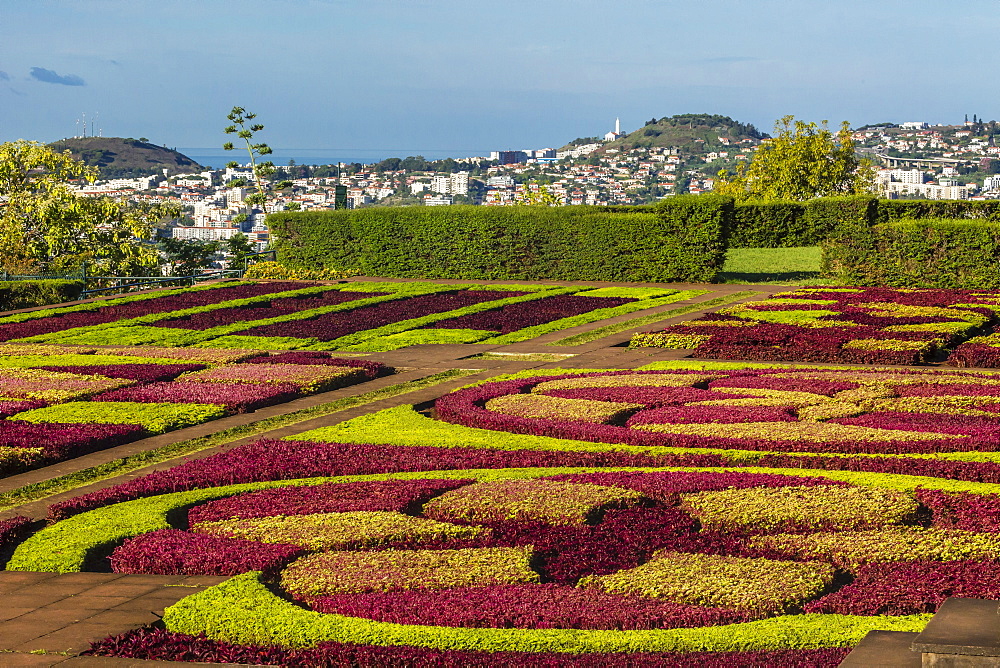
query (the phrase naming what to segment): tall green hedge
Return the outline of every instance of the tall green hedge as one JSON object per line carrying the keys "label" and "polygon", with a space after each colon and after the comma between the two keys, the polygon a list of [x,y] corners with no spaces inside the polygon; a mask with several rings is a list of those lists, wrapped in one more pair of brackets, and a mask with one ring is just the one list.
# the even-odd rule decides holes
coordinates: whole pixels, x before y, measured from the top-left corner
{"label": "tall green hedge", "polygon": [[872,227],[868,235],[846,236],[831,241],[827,250],[840,257],[849,258],[851,263],[844,271],[851,284],[875,286],[960,288],[965,289],[1000,289],[1000,221],[931,218],[918,220],[902,220]]}
{"label": "tall green hedge", "polygon": [[[867,227],[907,219],[944,218],[988,220],[1000,222],[1000,200],[982,201],[954,200],[876,200],[871,197],[848,197],[844,198],[821,198],[806,202],[784,201],[748,201],[736,205],[730,240],[730,247],[772,248],[814,245],[821,244],[829,238],[845,232],[841,225],[849,220],[861,223],[864,218],[866,223],[854,229],[855,233]],[[854,209],[850,214],[844,209]]]}
{"label": "tall green hedge", "polygon": [[805,209],[804,203],[788,200],[750,201],[736,204],[734,208],[734,218],[729,243],[729,247],[748,248],[770,248],[808,246],[818,244],[822,237],[817,236],[816,232],[805,225],[803,216]]}
{"label": "tall green hedge", "polygon": [[82,281],[72,280],[54,280],[45,280],[0,281],[0,311],[6,311],[67,302],[77,300],[84,288]]}
{"label": "tall green hedge", "polygon": [[1000,222],[1000,200],[879,200],[876,223],[881,224],[905,219],[909,220],[931,218],[970,219],[987,220]]}
{"label": "tall green hedge", "polygon": [[808,201],[806,208],[806,215],[828,230],[828,234],[821,244],[823,249],[821,270],[825,276],[837,277],[846,284],[855,284],[857,280],[853,273],[853,268],[866,261],[872,249],[872,227],[876,218],[878,209],[878,201],[875,197],[855,196],[854,197],[824,198]]}
{"label": "tall green hedge", "polygon": [[474,206],[374,208],[315,212],[282,212],[268,217],[280,262],[292,268],[321,267],[351,270],[374,276],[419,278],[645,281],[711,281],[723,263],[733,205],[729,198],[714,196],[683,196],[671,198],[651,207],[496,207]]}

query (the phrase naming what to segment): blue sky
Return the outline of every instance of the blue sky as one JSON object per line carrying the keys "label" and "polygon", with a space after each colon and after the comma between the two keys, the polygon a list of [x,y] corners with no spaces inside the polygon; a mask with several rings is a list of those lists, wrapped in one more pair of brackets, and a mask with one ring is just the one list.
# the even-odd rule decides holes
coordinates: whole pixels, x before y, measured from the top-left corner
{"label": "blue sky", "polygon": [[604,134],[620,115],[624,130],[633,130],[650,118],[695,112],[724,114],[767,130],[780,115],[856,124],[885,121],[961,122],[966,114],[1000,119],[991,53],[1000,22],[998,0],[966,0],[957,4],[925,0],[717,0],[710,2],[663,0],[505,0],[481,3],[463,0],[0,0],[0,142],[23,138],[46,142],[76,134],[75,119],[97,113],[105,136],[144,137],[170,147],[213,147],[224,142],[225,115],[236,104],[255,112],[266,127],[260,138],[275,147],[382,149],[401,156],[422,149],[453,149],[457,155],[509,148],[556,147],[575,137]]}

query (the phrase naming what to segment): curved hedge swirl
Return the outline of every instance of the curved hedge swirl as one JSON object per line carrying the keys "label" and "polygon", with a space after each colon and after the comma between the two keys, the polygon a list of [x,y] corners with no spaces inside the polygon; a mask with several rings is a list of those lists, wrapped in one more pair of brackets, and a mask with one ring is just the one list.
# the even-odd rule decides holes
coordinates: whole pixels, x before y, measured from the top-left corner
{"label": "curved hedge swirl", "polygon": [[748,657],[851,647],[870,630],[919,631],[946,597],[1000,598],[1000,498],[1000,376],[986,371],[774,367],[730,368],[710,365],[703,369],[535,371],[460,388],[438,399],[432,419],[405,405],[279,440],[251,443],[52,507],[52,523],[17,544],[8,569],[71,572],[110,564],[115,572],[230,576],[229,580],[168,607],[163,620],[176,645],[211,642],[227,648],[265,647],[284,656],[344,646],[548,660],[670,656]]}

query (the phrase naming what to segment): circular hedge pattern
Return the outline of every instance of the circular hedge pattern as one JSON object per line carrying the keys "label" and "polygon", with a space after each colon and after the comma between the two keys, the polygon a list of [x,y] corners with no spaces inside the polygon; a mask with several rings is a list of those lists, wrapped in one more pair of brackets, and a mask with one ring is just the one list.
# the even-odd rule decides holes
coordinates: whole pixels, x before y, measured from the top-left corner
{"label": "circular hedge pattern", "polygon": [[991,373],[894,370],[804,370],[768,369],[725,372],[663,371],[618,371],[528,378],[488,383],[454,392],[437,400],[436,413],[440,419],[470,427],[579,440],[645,446],[707,447],[788,452],[885,453],[925,453],[1000,449],[1000,376]]}

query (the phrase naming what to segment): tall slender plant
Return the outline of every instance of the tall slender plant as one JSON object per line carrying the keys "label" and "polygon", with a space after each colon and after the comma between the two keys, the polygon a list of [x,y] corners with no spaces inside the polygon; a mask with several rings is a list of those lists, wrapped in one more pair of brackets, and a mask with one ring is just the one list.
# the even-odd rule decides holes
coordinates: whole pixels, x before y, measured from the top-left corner
{"label": "tall slender plant", "polygon": [[[245,142],[249,156],[254,185],[258,191],[247,196],[244,201],[249,204],[261,206],[265,215],[269,214],[268,205],[268,183],[265,179],[275,174],[277,170],[272,161],[268,160],[258,162],[258,158],[272,154],[272,149],[265,143],[252,143],[255,134],[265,129],[263,124],[249,122],[256,118],[256,114],[247,112],[243,107],[235,106],[227,117],[231,124],[224,129],[225,134],[234,134]],[[277,190],[292,186],[290,181],[283,181],[273,185]],[[223,146],[224,150],[230,151],[235,149],[234,142],[226,142]],[[227,164],[227,168],[234,168],[239,166],[238,162],[232,161]]]}

